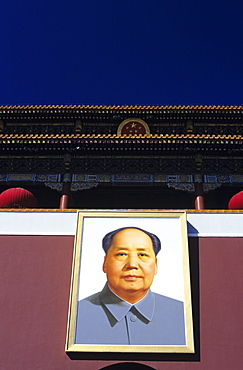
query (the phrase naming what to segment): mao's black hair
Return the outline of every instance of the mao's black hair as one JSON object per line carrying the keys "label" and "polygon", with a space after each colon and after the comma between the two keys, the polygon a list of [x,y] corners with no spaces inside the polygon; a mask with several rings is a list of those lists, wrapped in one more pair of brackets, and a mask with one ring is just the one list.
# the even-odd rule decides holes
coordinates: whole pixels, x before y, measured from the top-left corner
{"label": "mao's black hair", "polygon": [[126,229],[136,229],[141,231],[148,235],[151,238],[155,255],[159,254],[158,253],[161,249],[161,244],[160,240],[156,235],[137,227],[123,227],[110,232],[105,235],[102,241],[102,247],[106,254],[112,243],[113,239],[114,236],[119,232]]}

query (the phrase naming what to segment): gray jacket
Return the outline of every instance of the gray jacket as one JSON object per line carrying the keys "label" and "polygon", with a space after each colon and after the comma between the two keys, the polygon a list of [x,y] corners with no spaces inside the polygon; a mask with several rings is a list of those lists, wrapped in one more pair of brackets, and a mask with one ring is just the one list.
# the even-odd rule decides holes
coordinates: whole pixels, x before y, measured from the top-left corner
{"label": "gray jacket", "polygon": [[111,292],[107,284],[106,284],[102,291],[84,299],[78,302],[77,320],[76,329],[75,344],[138,345],[185,345],[184,306],[183,302],[164,296],[154,293],[149,290],[148,294],[140,301],[133,305],[121,299]]}

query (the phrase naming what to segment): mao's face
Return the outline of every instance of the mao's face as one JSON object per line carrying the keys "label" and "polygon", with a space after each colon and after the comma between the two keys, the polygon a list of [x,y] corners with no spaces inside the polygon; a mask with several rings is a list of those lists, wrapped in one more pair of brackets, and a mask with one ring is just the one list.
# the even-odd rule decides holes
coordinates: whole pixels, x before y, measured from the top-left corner
{"label": "mao's face", "polygon": [[114,236],[112,244],[108,251],[104,261],[103,270],[106,273],[108,282],[110,287],[113,292],[123,299],[131,303],[135,303],[144,297],[148,291],[153,281],[154,276],[157,272],[157,260],[153,248],[152,241],[148,235],[138,229],[125,229],[119,232]]}

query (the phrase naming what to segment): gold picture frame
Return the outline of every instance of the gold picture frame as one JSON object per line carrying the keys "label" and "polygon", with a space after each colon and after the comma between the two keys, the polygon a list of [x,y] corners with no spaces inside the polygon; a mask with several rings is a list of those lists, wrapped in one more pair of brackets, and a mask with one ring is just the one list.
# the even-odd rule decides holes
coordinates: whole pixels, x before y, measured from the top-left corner
{"label": "gold picture frame", "polygon": [[[133,211],[94,210],[90,211],[77,211],[77,225],[74,250],[68,321],[66,344],[65,352],[83,352],[162,353],[194,353],[194,345],[189,260],[186,211]],[[168,343],[160,343],[160,332],[166,331],[164,323],[169,322],[166,317],[161,317],[149,334],[143,334],[143,328],[139,327],[139,338],[147,338],[145,343],[128,343],[124,343],[122,339],[116,339],[115,345],[108,331],[113,329],[114,321],[111,325],[112,329],[104,330],[105,344],[102,339],[96,339],[96,330],[102,333],[102,323],[100,322],[99,313],[95,311],[86,313],[78,306],[86,297],[96,295],[97,291],[101,291],[107,277],[102,271],[102,266],[105,253],[102,249],[102,239],[108,232],[121,228],[133,228],[145,230],[158,236],[161,241],[161,254],[158,258],[158,273],[155,277],[151,290],[159,297],[169,298],[173,302],[183,304],[183,319],[178,323],[184,327],[184,339],[177,340],[177,328],[173,328],[175,339],[168,339]],[[90,323],[86,325],[89,319],[85,318],[85,328],[82,333],[93,335],[92,340],[79,340],[77,333],[82,332],[82,324],[79,318],[90,314]],[[102,311],[102,316],[104,308],[93,307]],[[93,328],[94,334],[87,328]]]}

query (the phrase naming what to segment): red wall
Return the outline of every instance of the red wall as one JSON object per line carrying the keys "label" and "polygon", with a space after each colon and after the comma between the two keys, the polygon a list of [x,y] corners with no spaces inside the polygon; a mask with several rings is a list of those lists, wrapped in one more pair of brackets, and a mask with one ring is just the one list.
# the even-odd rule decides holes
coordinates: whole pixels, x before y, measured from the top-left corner
{"label": "red wall", "polygon": [[62,369],[99,369],[112,364],[130,361],[150,366],[155,369],[205,369],[237,370],[242,368],[241,360],[243,347],[242,328],[243,297],[242,292],[243,281],[242,276],[243,244],[243,238],[190,238],[190,245],[194,318],[195,324],[196,355],[139,354],[135,355],[115,355],[109,354],[104,357],[100,354],[86,356],[82,356],[78,359],[72,359],[64,352],[73,247],[74,240],[73,236],[0,236],[1,303],[0,308],[1,325],[0,346],[1,351],[0,362],[0,369],[22,370],[31,369],[49,370]]}

